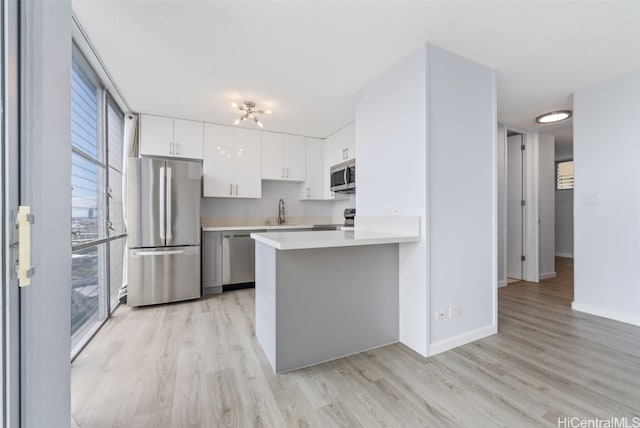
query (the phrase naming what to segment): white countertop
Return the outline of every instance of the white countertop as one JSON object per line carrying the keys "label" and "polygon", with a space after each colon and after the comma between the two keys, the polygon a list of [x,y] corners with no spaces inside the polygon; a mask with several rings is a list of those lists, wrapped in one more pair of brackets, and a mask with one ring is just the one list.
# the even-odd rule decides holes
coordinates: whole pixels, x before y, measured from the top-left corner
{"label": "white countertop", "polygon": [[206,232],[217,231],[234,231],[257,230],[264,230],[297,229],[312,229],[315,225],[305,224],[299,224],[295,225],[265,225],[243,226],[234,226],[212,227],[203,227],[202,231]]}
{"label": "white countertop", "polygon": [[351,231],[314,231],[293,233],[279,232],[253,233],[250,236],[255,240],[279,250],[289,250],[354,246],[417,242],[421,239],[418,236],[369,231],[363,231],[353,230]]}

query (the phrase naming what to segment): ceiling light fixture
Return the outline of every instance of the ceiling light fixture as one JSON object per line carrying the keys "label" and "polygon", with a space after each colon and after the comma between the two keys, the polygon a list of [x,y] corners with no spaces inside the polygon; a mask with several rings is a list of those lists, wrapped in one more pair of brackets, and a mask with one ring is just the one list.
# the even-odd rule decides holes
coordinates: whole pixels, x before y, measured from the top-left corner
{"label": "ceiling light fixture", "polygon": [[536,118],[536,122],[542,124],[546,124],[558,122],[568,119],[572,117],[572,110],[560,110],[558,111],[554,111],[542,114]]}
{"label": "ceiling light fixture", "polygon": [[271,110],[265,109],[256,110],[256,106],[255,102],[249,101],[245,101],[241,106],[234,102],[230,104],[232,107],[242,111],[243,113],[240,117],[233,122],[234,126],[239,124],[239,123],[248,119],[252,119],[260,128],[264,127],[263,123],[254,115],[259,114],[272,114]]}

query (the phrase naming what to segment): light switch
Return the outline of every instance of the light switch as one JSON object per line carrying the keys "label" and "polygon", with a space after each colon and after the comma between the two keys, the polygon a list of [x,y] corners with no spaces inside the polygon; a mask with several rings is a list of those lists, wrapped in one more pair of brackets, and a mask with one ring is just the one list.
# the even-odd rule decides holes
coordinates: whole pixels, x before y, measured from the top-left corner
{"label": "light switch", "polygon": [[583,194],[583,205],[586,206],[597,206],[598,204],[598,195],[589,193],[590,194]]}

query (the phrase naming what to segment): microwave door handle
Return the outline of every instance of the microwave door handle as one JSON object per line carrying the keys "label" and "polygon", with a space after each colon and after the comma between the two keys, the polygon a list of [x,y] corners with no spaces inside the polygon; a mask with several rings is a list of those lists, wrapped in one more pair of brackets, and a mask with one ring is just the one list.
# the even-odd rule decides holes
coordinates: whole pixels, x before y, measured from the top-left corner
{"label": "microwave door handle", "polygon": [[347,185],[348,183],[348,168],[345,168],[344,173],[344,185]]}

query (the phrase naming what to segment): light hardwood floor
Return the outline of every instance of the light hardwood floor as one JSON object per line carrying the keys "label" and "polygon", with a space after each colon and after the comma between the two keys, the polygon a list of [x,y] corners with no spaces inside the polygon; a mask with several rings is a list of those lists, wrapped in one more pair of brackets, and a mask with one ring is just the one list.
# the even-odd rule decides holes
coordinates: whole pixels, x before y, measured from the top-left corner
{"label": "light hardwood floor", "polygon": [[488,427],[499,426],[518,427],[557,426],[558,417],[606,418],[640,416],[640,328],[571,311],[572,271],[569,259],[558,259],[558,278],[536,284],[521,282],[499,289],[499,334],[427,359],[420,356],[399,343],[284,375],[274,375],[254,335],[254,290],[241,290],[196,301],[134,310],[122,306],[77,359],[72,366],[72,425],[84,428],[113,427],[321,427],[345,426],[358,427],[438,427],[453,426]]}

